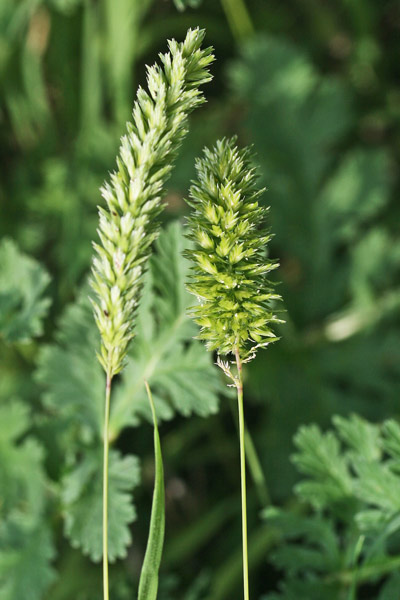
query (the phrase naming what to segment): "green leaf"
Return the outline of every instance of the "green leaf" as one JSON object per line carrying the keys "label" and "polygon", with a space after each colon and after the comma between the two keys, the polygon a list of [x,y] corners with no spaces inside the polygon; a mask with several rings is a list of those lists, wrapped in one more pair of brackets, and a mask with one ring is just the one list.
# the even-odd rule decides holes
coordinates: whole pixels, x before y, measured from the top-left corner
{"label": "green leaf", "polygon": [[387,464],[366,461],[361,457],[352,461],[358,477],[355,487],[355,493],[361,500],[369,505],[383,509],[389,515],[400,510],[400,478],[392,472]]}
{"label": "green leaf", "polygon": [[138,600],[156,600],[158,588],[158,574],[161,562],[164,538],[165,526],[165,501],[164,478],[163,464],[160,441],[154,404],[150,389],[146,383],[147,391],[153,417],[154,431],[155,475],[155,482],[148,541],[140,578],[139,585]]}
{"label": "green leaf", "polygon": [[[87,452],[83,460],[66,475],[63,481],[62,497],[64,506],[65,518],[65,533],[70,540],[73,547],[80,548],[96,562],[100,561],[102,556],[102,456],[99,447],[98,451]],[[140,476],[138,460],[135,456],[129,456],[121,457],[117,451],[111,451],[109,459],[109,518],[108,527],[109,553],[108,560],[113,563],[117,558],[124,558],[127,553],[127,548],[131,541],[131,537],[128,525],[135,520],[136,514],[132,501],[130,492],[139,482]]]}
{"label": "green leaf", "polygon": [[[315,426],[301,427],[294,441],[300,452],[294,456],[294,462],[306,477],[297,487],[303,509],[312,507],[310,516],[269,508],[263,515],[280,532],[283,542],[271,555],[274,564],[286,573],[281,595],[267,597],[276,599],[301,598],[318,598],[313,594],[317,590],[321,598],[339,598],[356,598],[359,585],[371,583],[375,584],[399,568],[400,494],[400,477],[398,471],[400,448],[400,427],[393,419],[380,426],[370,423],[355,414],[347,418],[337,416],[333,418],[336,430],[324,434]],[[390,581],[382,590],[383,598],[389,598],[394,584]]]}
{"label": "green leaf", "polygon": [[28,408],[21,402],[16,400],[3,404],[0,408],[0,424],[1,432],[0,441],[1,445],[12,442],[18,439],[21,435],[28,427],[29,421]]}
{"label": "green leaf", "polygon": [[[353,298],[353,304],[361,309],[366,309],[370,312],[372,317],[378,316],[382,313],[397,309],[400,303],[400,290],[393,287],[393,282],[398,279],[400,260],[400,244],[396,237],[390,234],[381,226],[377,226],[362,234],[354,245],[352,256],[351,275],[350,279]],[[388,191],[381,190],[381,194],[389,198]]]}
{"label": "green leaf", "polygon": [[333,417],[333,422],[342,440],[358,454],[362,456],[367,461],[375,461],[380,459],[381,455],[381,450],[380,431],[379,427],[368,422],[357,415],[353,415],[346,419],[342,417],[338,416]]}
{"label": "green leaf", "polygon": [[386,420],[383,425],[383,445],[384,449],[392,458],[391,464],[392,468],[399,472],[400,470],[400,427],[398,423],[394,420]]}
{"label": "green leaf", "polygon": [[387,177],[388,161],[387,154],[383,151],[371,151],[357,150],[345,157],[334,177],[327,185],[323,193],[323,205],[329,214],[331,229],[342,240],[353,239],[355,235],[365,224],[376,216],[389,200],[389,181]]}
{"label": "green leaf", "polygon": [[54,557],[54,549],[50,533],[44,521],[46,505],[46,481],[43,466],[43,449],[36,440],[26,436],[29,423],[28,407],[16,400],[0,405],[0,597],[5,600],[40,600],[54,577],[51,561]]}
{"label": "green leaf", "polygon": [[99,335],[94,321],[86,286],[76,302],[67,308],[61,318],[56,336],[57,343],[42,347],[38,359],[38,369],[35,377],[44,387],[43,402],[55,418],[82,441],[89,441],[95,437],[100,439],[102,434],[105,379],[102,369],[96,358],[95,352],[99,345]]}
{"label": "green leaf", "polygon": [[273,552],[272,561],[280,569],[285,568],[292,573],[300,573],[307,569],[318,572],[329,572],[340,568],[342,559],[339,539],[335,531],[333,521],[319,516],[306,517],[272,507],[263,511],[263,516],[269,523],[277,528],[285,540],[301,540],[301,544],[287,543]]}
{"label": "green leaf", "polygon": [[20,402],[15,400],[4,404],[0,408],[0,488],[1,492],[0,511],[0,518],[5,519],[18,515],[34,525],[42,515],[45,503],[45,477],[42,465],[43,459],[43,449],[37,441],[29,437],[18,443],[20,436],[26,432],[28,425],[28,409]]}
{"label": "green leaf", "polygon": [[42,322],[47,313],[51,300],[43,295],[50,281],[50,277],[40,264],[32,258],[20,252],[12,240],[6,239],[0,243],[0,335],[7,343],[26,342],[41,334],[43,330]]}
{"label": "green leaf", "polygon": [[339,441],[333,432],[323,434],[316,425],[301,427],[295,437],[294,442],[300,452],[291,458],[300,472],[310,477],[311,481],[300,482],[296,487],[296,491],[302,499],[308,501],[316,508],[322,508],[332,503],[344,500],[352,495],[352,480],[348,468],[347,460],[341,454]]}
{"label": "green leaf", "polygon": [[2,600],[42,600],[44,593],[55,578],[55,573],[51,565],[55,553],[50,533],[46,525],[42,524],[33,529],[27,528],[19,521],[3,523],[0,526],[0,595]]}

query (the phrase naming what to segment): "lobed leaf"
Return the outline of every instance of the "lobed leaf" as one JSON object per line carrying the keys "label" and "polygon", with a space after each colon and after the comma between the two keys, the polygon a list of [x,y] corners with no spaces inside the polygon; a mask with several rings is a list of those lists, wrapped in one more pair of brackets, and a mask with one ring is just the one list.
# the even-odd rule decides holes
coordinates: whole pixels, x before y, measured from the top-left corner
{"label": "lobed leaf", "polygon": [[4,600],[40,600],[54,578],[54,573],[51,563],[55,554],[51,534],[44,520],[47,502],[46,480],[43,465],[43,449],[35,439],[26,436],[29,423],[27,406],[16,400],[0,405],[0,597]]}
{"label": "lobed leaf", "polygon": [[351,415],[348,419],[338,416],[334,416],[332,420],[338,432],[340,437],[349,447],[353,449],[356,455],[361,455],[367,461],[375,461],[380,459],[382,453],[381,449],[380,428],[374,425],[357,415]]}
{"label": "lobed leaf", "polygon": [[7,343],[26,342],[43,333],[43,320],[47,313],[51,300],[43,294],[50,281],[50,277],[41,265],[34,259],[20,252],[12,240],[4,239],[0,245],[0,335]]}
{"label": "lobed leaf", "polygon": [[[333,420],[336,430],[324,434],[314,425],[301,427],[294,440],[299,451],[292,459],[305,478],[296,487],[303,509],[312,509],[309,516],[272,509],[265,510],[264,515],[281,533],[283,542],[271,556],[272,563],[287,573],[278,595],[267,596],[268,600],[290,598],[294,590],[300,598],[314,598],[314,591],[318,590],[321,598],[331,597],[357,598],[357,588],[363,583],[376,583],[397,570],[400,563],[399,533],[400,529],[400,480],[399,469],[400,427],[393,419],[380,426],[373,424],[356,415],[347,418],[336,416]],[[381,592],[382,598],[390,598],[396,576],[391,576]]]}
{"label": "lobed leaf", "polygon": [[365,503],[372,506],[380,508],[389,515],[400,510],[400,478],[390,470],[389,465],[376,462],[367,462],[362,456],[353,461],[353,463],[357,476],[357,480],[355,484],[355,494]]}
{"label": "lobed leaf", "polygon": [[42,600],[44,594],[55,578],[55,572],[51,564],[55,556],[55,552],[50,532],[47,525],[41,524],[32,529],[27,528],[17,520],[13,522],[1,523],[0,528],[0,596],[2,600]]}
{"label": "lobed leaf", "polygon": [[[102,452],[97,451],[87,452],[83,460],[72,469],[64,478],[62,488],[62,495],[65,517],[65,534],[70,539],[72,546],[81,548],[83,553],[89,555],[92,560],[98,562],[102,557]],[[113,562],[118,558],[124,558],[127,553],[127,548],[131,541],[131,537],[128,525],[135,520],[136,514],[131,498],[131,491],[139,483],[140,475],[138,459],[134,456],[121,457],[117,451],[111,451],[109,459],[109,519],[108,523],[109,561]]]}
{"label": "lobed leaf", "polygon": [[101,439],[103,419],[104,374],[95,356],[95,349],[98,345],[99,335],[93,320],[91,308],[87,296],[87,289],[85,288],[76,301],[66,309],[59,322],[55,343],[42,347],[39,352],[36,379],[42,384],[44,391],[42,398],[45,406],[50,412],[53,418],[57,418],[59,424],[63,424],[63,430],[86,442],[94,438]]}
{"label": "lobed leaf", "polygon": [[317,508],[322,508],[331,503],[341,501],[352,495],[352,480],[349,472],[347,459],[341,455],[339,442],[334,433],[330,432],[323,434],[316,425],[301,427],[295,437],[294,442],[300,452],[291,457],[300,472],[310,477],[311,481],[302,482],[296,486],[296,490],[302,499],[307,501]]}

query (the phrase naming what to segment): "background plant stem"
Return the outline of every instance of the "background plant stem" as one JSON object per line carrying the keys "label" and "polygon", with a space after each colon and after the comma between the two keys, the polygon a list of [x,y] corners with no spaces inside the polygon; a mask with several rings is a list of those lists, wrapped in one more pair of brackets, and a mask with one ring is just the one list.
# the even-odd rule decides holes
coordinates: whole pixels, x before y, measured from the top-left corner
{"label": "background plant stem", "polygon": [[109,600],[108,562],[108,470],[109,448],[109,424],[110,404],[111,388],[112,376],[107,372],[106,386],[105,407],[104,421],[103,444],[104,453],[103,456],[103,596],[104,600]]}
{"label": "background plant stem", "polygon": [[221,0],[222,5],[228,22],[233,35],[238,43],[242,42],[249,37],[254,34],[254,27],[251,18],[244,0]]}
{"label": "background plant stem", "polygon": [[255,485],[258,498],[262,508],[271,505],[271,500],[267,484],[257,451],[254,444],[252,437],[246,425],[245,426],[245,442],[246,460]]}
{"label": "background plant stem", "polygon": [[249,600],[249,587],[248,564],[247,522],[247,509],[246,486],[246,463],[245,440],[245,427],[244,418],[243,395],[242,365],[238,349],[235,349],[236,362],[238,373],[236,383],[238,403],[239,423],[240,454],[241,474],[241,490],[242,512],[242,537],[243,559],[243,574],[244,596],[244,600]]}
{"label": "background plant stem", "polygon": [[[245,421],[245,442],[246,460],[249,471],[255,487],[259,502],[262,508],[271,505],[271,500],[269,491],[262,467],[261,462],[251,435]],[[236,412],[233,399],[230,399],[230,407],[236,423]]]}

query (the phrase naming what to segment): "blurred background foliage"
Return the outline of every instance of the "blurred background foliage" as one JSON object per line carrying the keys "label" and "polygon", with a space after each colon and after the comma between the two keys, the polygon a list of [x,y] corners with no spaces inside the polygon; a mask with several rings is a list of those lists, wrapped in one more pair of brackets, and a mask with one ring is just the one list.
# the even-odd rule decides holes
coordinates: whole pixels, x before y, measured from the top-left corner
{"label": "blurred background foliage", "polygon": [[[214,81],[207,89],[208,104],[196,113],[169,186],[165,221],[181,218],[196,155],[219,136],[239,133],[239,142],[254,144],[274,234],[270,252],[282,262],[276,274],[288,315],[279,332],[283,339],[245,368],[247,421],[254,445],[250,458],[252,479],[249,483],[250,555],[253,598],[312,599],[311,587],[298,587],[298,573],[289,566],[302,558],[284,551],[286,537],[294,514],[317,509],[294,499],[291,490],[298,476],[290,459],[293,437],[300,424],[316,423],[325,430],[334,414],[345,416],[355,411],[374,423],[399,416],[400,362],[400,208],[399,201],[400,126],[400,6],[396,0],[175,0],[1,0],[0,5],[0,69],[1,237],[9,237],[0,246],[0,593],[5,600],[95,600],[100,597],[100,569],[80,552],[98,559],[98,537],[89,520],[96,515],[98,444],[101,433],[102,374],[90,351],[97,340],[84,292],[97,220],[98,188],[112,167],[137,86],[145,82],[145,64],[154,62],[167,37],[182,39],[189,25],[207,27],[207,42],[215,47]],[[188,301],[181,288],[186,267],[178,255],[184,243],[178,224],[172,224],[160,241],[148,280],[133,357],[117,391],[114,416],[115,448],[113,463],[115,503],[123,505],[119,526],[127,536],[114,554],[128,557],[112,566],[114,600],[132,598],[146,541],[153,473],[151,427],[136,427],[149,417],[142,389],[136,389],[136,410],[128,408],[132,383],[151,371],[161,417],[167,421],[161,428],[167,484],[167,535],[159,600],[223,600],[240,596],[241,567],[238,462],[234,407],[208,357],[194,341],[190,324],[182,318]],[[354,518],[330,511],[326,525],[297,523],[297,536],[307,549],[311,527],[335,546],[344,524]],[[381,584],[378,576],[359,590],[357,598],[392,600],[399,583],[394,576]],[[357,597],[328,580],[315,597],[350,600]],[[351,545],[351,559],[329,563],[328,571],[354,563],[362,550]],[[292,512],[287,518],[264,510],[270,502]],[[135,484],[136,521],[128,531],[135,512],[127,498]],[[161,348],[154,367],[151,347]],[[285,567],[292,582],[280,584]],[[142,485],[135,457],[140,456]]]}

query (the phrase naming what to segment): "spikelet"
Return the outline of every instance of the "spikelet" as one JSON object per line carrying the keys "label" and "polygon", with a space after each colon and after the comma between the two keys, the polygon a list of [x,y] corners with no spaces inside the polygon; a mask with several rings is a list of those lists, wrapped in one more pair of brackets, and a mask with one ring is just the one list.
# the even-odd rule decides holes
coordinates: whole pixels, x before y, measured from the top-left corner
{"label": "spikelet", "polygon": [[238,350],[242,361],[247,361],[254,357],[257,349],[277,340],[271,328],[272,323],[283,322],[271,311],[271,302],[282,298],[273,291],[273,287],[267,276],[274,269],[278,267],[278,263],[265,257],[266,245],[272,237],[265,228],[266,208],[259,205],[258,200],[263,191],[256,188],[257,175],[250,162],[250,152],[248,148],[240,150],[235,146],[236,138],[219,140],[212,150],[206,148],[202,157],[196,161],[197,181],[191,186],[189,205],[194,209],[188,220],[190,238],[194,243],[194,248],[185,252],[193,265],[188,290],[198,298],[199,304],[191,309],[192,317],[201,326],[199,338],[205,340],[208,350],[217,350],[220,355],[234,354]]}
{"label": "spikelet", "polygon": [[151,246],[159,232],[159,216],[162,210],[163,187],[172,167],[178,149],[187,131],[187,118],[190,112],[206,100],[198,87],[212,79],[207,68],[214,59],[211,48],[200,49],[205,33],[197,28],[188,32],[183,43],[169,40],[169,53],[160,55],[162,66],[156,64],[147,70],[148,92],[139,87],[133,110],[133,121],[127,124],[127,133],[122,137],[116,169],[101,190],[106,203],[106,208],[99,207],[99,243],[94,243],[96,254],[93,260],[91,285],[97,297],[93,304],[95,317],[101,336],[101,351],[98,357],[106,372],[112,377],[122,369],[130,340],[134,335],[134,318],[140,296],[146,264],[151,252]]}

